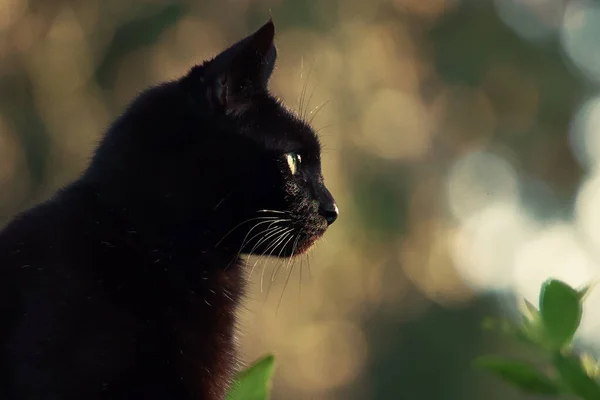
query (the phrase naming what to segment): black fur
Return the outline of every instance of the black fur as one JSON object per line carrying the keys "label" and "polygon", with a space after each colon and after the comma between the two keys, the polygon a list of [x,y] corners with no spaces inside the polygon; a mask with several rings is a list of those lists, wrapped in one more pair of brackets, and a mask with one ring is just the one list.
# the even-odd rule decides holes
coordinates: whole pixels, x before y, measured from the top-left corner
{"label": "black fur", "polygon": [[233,334],[236,309],[244,292],[242,253],[292,256],[306,251],[338,216],[334,200],[324,185],[320,165],[320,146],[313,130],[268,93],[267,86],[276,58],[271,20],[259,30],[176,81],[161,84],[142,93],[108,131],[83,175],[45,202],[17,216],[0,234],[0,399],[119,399],[170,400],[187,399],[222,400],[236,364]]}

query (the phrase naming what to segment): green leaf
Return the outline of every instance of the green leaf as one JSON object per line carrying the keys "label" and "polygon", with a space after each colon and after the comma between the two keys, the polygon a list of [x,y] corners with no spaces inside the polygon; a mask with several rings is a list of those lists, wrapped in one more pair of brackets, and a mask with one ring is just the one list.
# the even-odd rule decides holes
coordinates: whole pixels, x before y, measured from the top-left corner
{"label": "green leaf", "polygon": [[532,303],[525,299],[522,299],[522,302],[519,303],[519,308],[521,312],[526,319],[528,321],[532,323],[533,323],[539,320],[539,312]]}
{"label": "green leaf", "polygon": [[528,319],[522,326],[516,326],[510,320],[503,319],[485,318],[482,323],[482,329],[498,332],[498,333],[515,338],[526,344],[539,346],[541,339],[539,339],[538,327],[533,325]]}
{"label": "green leaf", "polygon": [[598,284],[598,281],[596,280],[587,285],[577,290],[580,302],[582,302],[593,288]]}
{"label": "green leaf", "polygon": [[591,354],[587,353],[583,353],[580,357],[582,367],[588,376],[595,378],[598,376],[598,363]]}
{"label": "green leaf", "polygon": [[568,388],[575,394],[585,400],[600,400],[600,388],[597,382],[592,379],[586,372],[582,364],[578,358],[572,355],[564,355],[560,353],[557,353],[554,359],[554,364],[560,376]]}
{"label": "green leaf", "polygon": [[543,348],[545,347],[545,343],[539,324],[526,322],[515,332],[515,337],[521,341],[527,344],[532,345]]}
{"label": "green leaf", "polygon": [[560,389],[553,381],[530,365],[517,360],[513,360],[492,356],[481,357],[475,361],[476,366],[491,372],[522,390],[529,393],[536,394],[552,395],[560,393]]}
{"label": "green leaf", "polygon": [[550,279],[544,283],[540,295],[540,311],[542,322],[548,337],[554,346],[558,349],[562,347],[572,339],[579,325],[582,314],[582,309],[578,292],[563,282]]}
{"label": "green leaf", "polygon": [[272,375],[274,368],[274,355],[267,355],[245,370],[238,373],[230,390],[227,396],[227,400],[267,400],[269,396]]}

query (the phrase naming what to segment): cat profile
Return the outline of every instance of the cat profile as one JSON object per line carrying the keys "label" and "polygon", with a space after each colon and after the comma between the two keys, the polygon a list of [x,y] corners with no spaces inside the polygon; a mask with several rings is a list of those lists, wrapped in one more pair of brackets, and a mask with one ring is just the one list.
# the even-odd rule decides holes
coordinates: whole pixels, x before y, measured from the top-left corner
{"label": "cat profile", "polygon": [[184,77],[149,88],[138,96],[107,131],[83,174],[48,200],[16,216],[0,233],[0,399],[16,399],[171,399],[223,400],[236,364],[234,336],[236,310],[245,289],[243,253],[289,257],[306,252],[338,216],[337,206],[325,185],[321,170],[319,140],[310,126],[286,109],[268,90],[268,82],[275,66],[274,25],[270,19],[263,27],[210,60],[193,67]]}

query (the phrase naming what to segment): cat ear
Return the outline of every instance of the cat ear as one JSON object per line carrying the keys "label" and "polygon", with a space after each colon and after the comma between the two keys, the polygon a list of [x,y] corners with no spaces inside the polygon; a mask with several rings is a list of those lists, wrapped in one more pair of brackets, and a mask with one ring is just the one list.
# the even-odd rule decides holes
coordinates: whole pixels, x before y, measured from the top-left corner
{"label": "cat ear", "polygon": [[210,79],[209,100],[228,111],[234,111],[244,107],[253,94],[266,90],[269,79],[273,71],[277,54],[273,41],[275,31],[274,22],[270,20],[254,33],[241,40],[220,54],[206,65],[206,76]]}

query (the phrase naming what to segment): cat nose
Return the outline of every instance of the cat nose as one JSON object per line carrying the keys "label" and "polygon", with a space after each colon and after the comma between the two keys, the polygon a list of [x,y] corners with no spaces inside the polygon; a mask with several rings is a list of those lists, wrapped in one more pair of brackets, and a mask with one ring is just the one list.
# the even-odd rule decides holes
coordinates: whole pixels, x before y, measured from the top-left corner
{"label": "cat nose", "polygon": [[319,212],[326,220],[328,224],[329,225],[333,224],[338,217],[339,213],[339,210],[337,206],[334,202],[330,202],[332,203],[324,203],[326,204],[321,203],[319,210]]}

